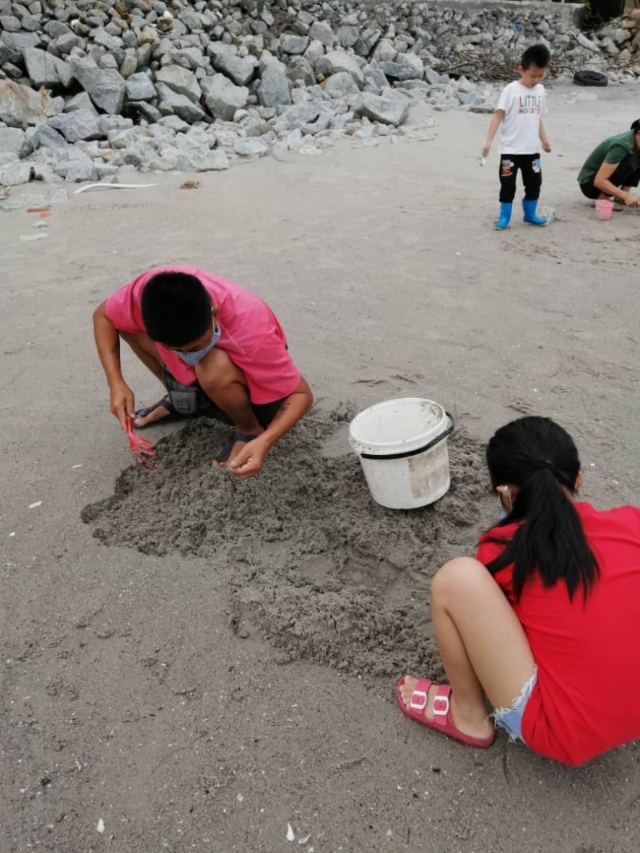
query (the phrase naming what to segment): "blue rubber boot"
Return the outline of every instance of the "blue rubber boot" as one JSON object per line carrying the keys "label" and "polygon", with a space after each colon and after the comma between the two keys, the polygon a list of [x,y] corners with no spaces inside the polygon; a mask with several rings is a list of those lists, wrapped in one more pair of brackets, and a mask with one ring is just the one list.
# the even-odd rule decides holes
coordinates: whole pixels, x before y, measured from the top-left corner
{"label": "blue rubber boot", "polygon": [[523,219],[525,223],[528,223],[537,226],[545,226],[547,223],[547,219],[536,214],[537,200],[528,200],[524,199],[522,203],[524,215]]}
{"label": "blue rubber boot", "polygon": [[512,203],[501,203],[500,208],[500,212],[498,220],[495,223],[495,230],[505,230],[509,226],[512,213]]}

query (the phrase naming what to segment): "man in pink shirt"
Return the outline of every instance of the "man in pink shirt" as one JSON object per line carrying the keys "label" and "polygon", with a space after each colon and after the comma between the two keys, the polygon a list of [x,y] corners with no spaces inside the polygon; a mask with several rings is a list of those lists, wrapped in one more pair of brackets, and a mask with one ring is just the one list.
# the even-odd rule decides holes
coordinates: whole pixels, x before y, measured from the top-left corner
{"label": "man in pink shirt", "polygon": [[[94,327],[97,350],[110,387],[111,410],[125,430],[127,418],[133,418],[137,430],[167,418],[205,415],[223,421],[233,427],[229,439],[213,462],[244,479],[260,472],[269,449],[303,417],[313,402],[313,394],[289,354],[285,335],[274,313],[257,295],[204,269],[188,266],[173,266],[149,270],[115,292],[94,311]],[[122,376],[120,357],[120,338],[126,342],[141,361],[163,382],[167,392],[155,405],[136,411],[133,393]]]}

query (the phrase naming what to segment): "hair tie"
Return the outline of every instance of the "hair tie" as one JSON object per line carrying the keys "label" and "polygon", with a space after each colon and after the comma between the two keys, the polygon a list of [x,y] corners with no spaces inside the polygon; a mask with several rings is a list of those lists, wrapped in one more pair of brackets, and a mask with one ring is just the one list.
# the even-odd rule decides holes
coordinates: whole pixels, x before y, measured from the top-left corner
{"label": "hair tie", "polygon": [[534,469],[539,470],[543,469],[554,470],[555,466],[551,459],[542,459],[537,462]]}

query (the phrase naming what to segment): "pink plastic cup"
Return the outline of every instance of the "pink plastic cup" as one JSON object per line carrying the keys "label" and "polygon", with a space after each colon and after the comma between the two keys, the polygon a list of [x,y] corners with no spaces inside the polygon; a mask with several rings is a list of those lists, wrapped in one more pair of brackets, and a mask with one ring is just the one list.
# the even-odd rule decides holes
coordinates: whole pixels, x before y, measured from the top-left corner
{"label": "pink plastic cup", "polygon": [[614,202],[608,199],[597,199],[595,202],[596,215],[599,220],[604,221],[610,220],[612,217],[614,206]]}

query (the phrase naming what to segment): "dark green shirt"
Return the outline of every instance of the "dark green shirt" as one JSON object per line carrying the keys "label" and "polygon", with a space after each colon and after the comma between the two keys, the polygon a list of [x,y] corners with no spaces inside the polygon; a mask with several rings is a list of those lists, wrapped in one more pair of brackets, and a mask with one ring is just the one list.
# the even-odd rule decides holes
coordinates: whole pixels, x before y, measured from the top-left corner
{"label": "dark green shirt", "polygon": [[605,140],[593,150],[585,162],[578,176],[578,182],[582,184],[593,180],[603,163],[618,164],[630,153],[635,153],[635,132],[630,130],[622,134],[610,137]]}

